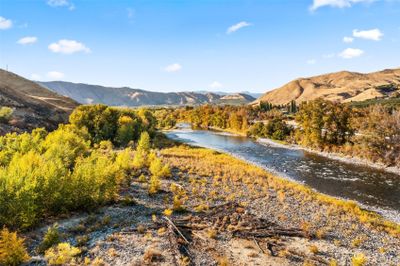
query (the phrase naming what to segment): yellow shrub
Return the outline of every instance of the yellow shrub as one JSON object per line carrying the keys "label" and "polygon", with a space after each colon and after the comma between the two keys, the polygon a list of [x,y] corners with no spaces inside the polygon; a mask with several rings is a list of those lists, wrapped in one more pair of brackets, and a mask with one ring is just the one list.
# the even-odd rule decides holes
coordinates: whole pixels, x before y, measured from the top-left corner
{"label": "yellow shrub", "polygon": [[352,257],[352,265],[355,266],[364,266],[366,264],[367,260],[364,254],[360,253],[356,254]]}
{"label": "yellow shrub", "polygon": [[160,180],[159,180],[158,176],[154,175],[153,174],[150,178],[148,191],[150,195],[151,194],[154,194],[158,192],[160,188],[161,184]]}
{"label": "yellow shrub", "polygon": [[59,243],[57,246],[49,249],[45,252],[45,258],[51,266],[52,265],[63,265],[67,264],[72,263],[75,261],[75,255],[76,257],[79,253],[80,255],[80,250],[78,248],[70,246],[70,244],[68,243]]}
{"label": "yellow shrub", "polygon": [[14,265],[18,265],[28,260],[29,256],[24,245],[24,240],[17,236],[16,232],[9,232],[7,228],[4,228],[0,233],[0,265],[8,265],[12,266]]}

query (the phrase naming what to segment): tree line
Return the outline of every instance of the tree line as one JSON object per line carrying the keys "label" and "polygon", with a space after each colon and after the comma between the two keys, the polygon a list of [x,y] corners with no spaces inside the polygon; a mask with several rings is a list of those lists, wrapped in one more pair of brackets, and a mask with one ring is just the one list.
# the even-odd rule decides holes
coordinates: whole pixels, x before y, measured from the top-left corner
{"label": "tree line", "polygon": [[205,128],[225,130],[245,134],[251,137],[264,137],[293,143],[319,150],[343,153],[360,157],[390,165],[400,166],[400,109],[392,106],[372,105],[362,108],[357,108],[349,104],[319,99],[298,104],[293,101],[286,105],[273,105],[264,101],[254,106],[218,106],[206,105],[195,107],[186,107],[175,109],[164,109],[158,113],[164,113],[159,118],[159,125],[163,124],[163,117],[168,118],[168,128],[177,122],[190,122],[194,128]]}

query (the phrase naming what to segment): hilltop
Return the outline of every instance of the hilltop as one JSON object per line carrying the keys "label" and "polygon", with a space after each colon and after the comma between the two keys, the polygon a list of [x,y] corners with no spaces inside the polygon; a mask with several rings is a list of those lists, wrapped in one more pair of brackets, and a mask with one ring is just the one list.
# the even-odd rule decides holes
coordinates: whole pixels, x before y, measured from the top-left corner
{"label": "hilltop", "polygon": [[0,122],[0,135],[10,131],[15,131],[19,132],[33,129],[39,127],[44,127],[51,130],[56,128],[59,123],[63,123],[67,121],[69,115],[75,107],[80,104],[69,98],[60,95],[43,87],[36,83],[10,72],[0,69],[0,107],[7,107],[12,109],[12,114],[8,121]]}
{"label": "hilltop", "polygon": [[39,84],[48,88],[53,91],[71,98],[83,104],[94,103],[99,103],[114,106],[122,106],[133,107],[146,105],[146,106],[169,105],[189,105],[212,104],[246,104],[256,100],[252,96],[243,94],[225,95],[209,92],[171,92],[167,93],[148,91],[140,89],[135,89],[127,87],[123,87],[119,88],[85,84],[81,83],[75,83],[59,81],[54,81],[52,82],[38,82]]}
{"label": "hilltop", "polygon": [[300,78],[292,81],[279,88],[273,90],[266,93],[255,101],[255,103],[262,101],[270,102],[273,104],[286,104],[293,100],[299,103],[305,101],[313,100],[321,97],[327,100],[344,102],[359,101],[363,101],[376,98],[389,97],[393,96],[400,91],[400,68],[396,69],[388,69],[381,71],[366,74],[354,72],[344,71],[316,76],[307,78]]}

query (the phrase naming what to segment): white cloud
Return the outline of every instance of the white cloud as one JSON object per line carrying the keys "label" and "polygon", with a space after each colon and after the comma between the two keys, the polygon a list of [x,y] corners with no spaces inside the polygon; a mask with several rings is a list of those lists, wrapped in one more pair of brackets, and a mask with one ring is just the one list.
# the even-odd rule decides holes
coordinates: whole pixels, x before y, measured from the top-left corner
{"label": "white cloud", "polygon": [[223,86],[220,82],[216,81],[212,82],[209,86],[210,88],[217,89],[222,88]]}
{"label": "white cloud", "polygon": [[33,43],[37,42],[38,38],[34,36],[26,36],[28,37],[24,37],[18,40],[17,43],[20,44],[25,45],[29,44],[33,44]]}
{"label": "white cloud", "polygon": [[354,48],[348,48],[339,53],[339,56],[345,59],[349,59],[361,56],[364,52],[363,50]]}
{"label": "white cloud", "polygon": [[230,34],[237,31],[238,30],[245,27],[251,26],[252,24],[245,21],[242,21],[229,27],[226,32],[228,34]]}
{"label": "white cloud", "polygon": [[355,37],[369,40],[380,41],[384,35],[379,29],[375,28],[376,29],[366,30],[356,30],[358,29],[353,30],[353,36]]}
{"label": "white cloud", "polygon": [[309,59],[309,61],[308,59],[306,63],[311,65],[316,64],[317,60],[316,62],[316,59]]}
{"label": "white cloud", "polygon": [[47,77],[50,79],[56,80],[60,80],[61,79],[65,76],[64,73],[56,71],[51,71],[47,73]]}
{"label": "white cloud", "polygon": [[31,73],[31,78],[32,80],[36,80],[36,81],[41,79],[41,76],[37,74],[33,73],[32,75]]}
{"label": "white cloud", "polygon": [[182,66],[178,63],[173,63],[175,64],[171,64],[165,67],[164,70],[164,71],[169,72],[176,72],[181,70],[182,68]]}
{"label": "white cloud", "polygon": [[90,53],[92,51],[90,49],[86,47],[83,43],[78,42],[74,40],[68,40],[62,39],[64,40],[59,40],[58,42],[50,44],[48,47],[52,52],[56,53],[71,54],[75,53],[80,52]]}
{"label": "white cloud", "polygon": [[311,11],[314,11],[321,7],[327,6],[341,8],[350,7],[354,4],[364,2],[372,2],[376,0],[313,0],[313,3],[311,7],[310,8]]}
{"label": "white cloud", "polygon": [[5,17],[0,16],[0,29],[3,30],[8,29],[12,27],[12,21],[9,19],[3,18]]}
{"label": "white cloud", "polygon": [[347,37],[347,36],[343,38],[343,42],[348,43],[352,43],[354,40],[355,39],[351,37]]}
{"label": "white cloud", "polygon": [[47,3],[49,6],[54,7],[68,7],[69,10],[74,10],[75,8],[74,4],[70,2],[68,1],[70,0],[48,0]]}

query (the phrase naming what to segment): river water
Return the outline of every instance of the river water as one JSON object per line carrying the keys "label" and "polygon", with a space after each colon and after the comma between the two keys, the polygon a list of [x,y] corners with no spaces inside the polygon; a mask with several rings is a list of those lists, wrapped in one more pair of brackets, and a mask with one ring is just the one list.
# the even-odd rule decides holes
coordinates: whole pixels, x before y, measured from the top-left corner
{"label": "river water", "polygon": [[301,150],[275,145],[260,143],[246,137],[238,136],[215,131],[201,130],[193,130],[186,126],[166,132],[167,137],[193,145],[204,147],[227,153],[262,167],[276,174],[298,182],[306,184],[318,191],[333,196],[357,201],[365,208],[376,211],[392,221],[400,222],[400,176],[371,167],[352,164],[337,160],[331,159]]}

